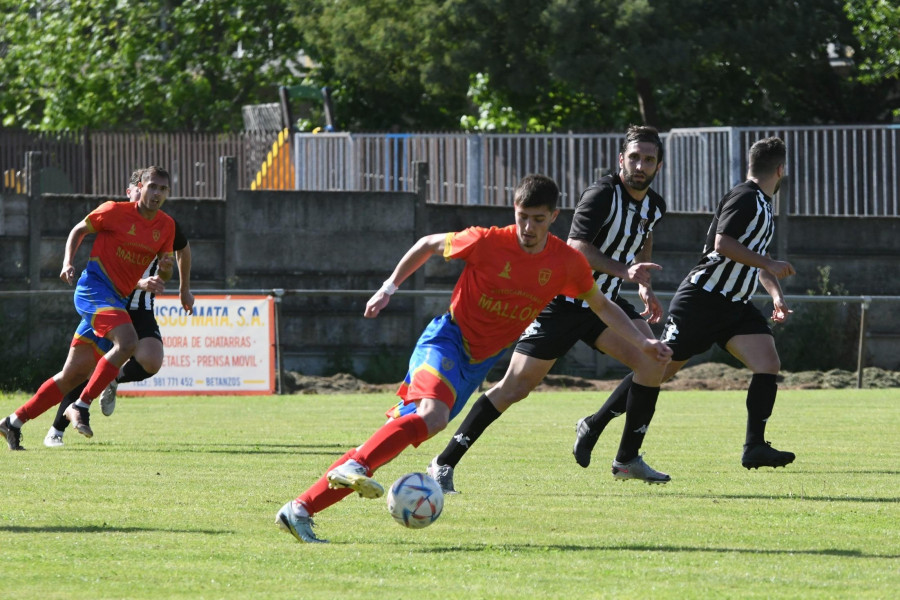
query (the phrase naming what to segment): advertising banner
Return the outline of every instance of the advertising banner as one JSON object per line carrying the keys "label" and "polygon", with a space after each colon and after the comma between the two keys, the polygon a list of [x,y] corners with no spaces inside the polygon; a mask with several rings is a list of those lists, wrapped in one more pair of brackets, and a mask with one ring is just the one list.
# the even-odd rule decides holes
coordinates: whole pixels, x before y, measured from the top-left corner
{"label": "advertising banner", "polygon": [[162,367],[157,374],[143,381],[119,384],[118,393],[125,395],[171,395],[272,394],[275,387],[275,342],[274,299],[269,296],[231,295],[197,296],[193,315],[184,311],[177,296],[156,296],[154,311],[163,339],[165,356]]}

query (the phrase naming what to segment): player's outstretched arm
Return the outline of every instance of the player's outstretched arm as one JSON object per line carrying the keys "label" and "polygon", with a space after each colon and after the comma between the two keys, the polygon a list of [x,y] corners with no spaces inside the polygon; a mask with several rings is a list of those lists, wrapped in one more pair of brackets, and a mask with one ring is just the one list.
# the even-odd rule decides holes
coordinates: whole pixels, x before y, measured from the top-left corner
{"label": "player's outstretched arm", "polygon": [[60,275],[60,279],[70,285],[74,284],[75,279],[74,257],[84,238],[88,234],[92,232],[87,220],[83,220],[74,226],[68,235],[65,247],[62,269]]}
{"label": "player's outstretched arm", "polygon": [[435,254],[442,254],[448,233],[441,233],[422,237],[408,250],[398,263],[391,275],[382,286],[370,299],[367,303],[364,314],[365,318],[374,318],[385,308],[390,301],[390,297],[402,283]]}
{"label": "player's outstretched arm", "polygon": [[628,266],[624,263],[613,259],[600,252],[593,244],[587,241],[573,238],[569,238],[566,243],[583,254],[594,271],[602,272],[625,280],[629,280]]}
{"label": "player's outstretched arm", "polygon": [[626,313],[617,305],[606,298],[595,284],[589,294],[581,299],[586,300],[593,311],[612,329],[642,351],[642,352],[660,362],[666,363],[671,360],[672,350],[664,343],[658,340],[646,337],[633,323]]}

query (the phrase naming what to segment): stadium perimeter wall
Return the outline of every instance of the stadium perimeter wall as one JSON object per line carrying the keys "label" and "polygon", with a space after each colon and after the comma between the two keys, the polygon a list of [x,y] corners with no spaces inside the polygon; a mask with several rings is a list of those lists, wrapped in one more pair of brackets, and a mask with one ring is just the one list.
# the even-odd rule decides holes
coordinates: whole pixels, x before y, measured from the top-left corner
{"label": "stadium perimeter wall", "polygon": [[[376,290],[408,247],[424,234],[462,229],[470,225],[506,225],[513,222],[512,208],[487,206],[453,206],[429,204],[423,193],[251,191],[237,188],[235,164],[223,158],[224,199],[170,198],[163,209],[177,219],[190,239],[193,257],[192,286],[202,304],[202,290],[289,290],[280,303],[280,340],[285,370],[315,375],[351,363],[355,372],[392,370],[385,378],[397,381],[403,376],[409,352],[426,321],[446,308],[448,295],[397,297],[377,320],[361,317],[368,295],[345,295],[342,290]],[[77,321],[71,302],[71,289],[58,279],[65,239],[71,227],[108,197],[29,193],[0,198],[0,291],[27,290],[40,293],[3,298],[2,320],[27,324],[22,351],[32,353],[54,344],[66,344]],[[799,274],[782,282],[787,294],[803,294],[817,287],[818,267],[830,265],[832,282],[841,284],[849,295],[900,295],[900,278],[895,277],[900,251],[900,220],[891,218],[779,217],[778,254],[789,258]],[[673,291],[699,255],[710,219],[708,214],[668,214],[654,233],[654,260],[665,267],[653,280],[656,291]],[[900,316],[895,303],[875,303],[869,309],[866,365],[900,370]],[[462,265],[433,258],[403,289],[450,290]],[[604,358],[586,350],[574,356],[591,375],[602,375],[608,365]],[[563,210],[551,230],[565,239],[573,210]],[[75,263],[79,269],[86,263],[90,243],[80,249]],[[333,294],[302,295],[291,290],[334,290]],[[424,190],[424,171],[419,171],[417,190]]]}

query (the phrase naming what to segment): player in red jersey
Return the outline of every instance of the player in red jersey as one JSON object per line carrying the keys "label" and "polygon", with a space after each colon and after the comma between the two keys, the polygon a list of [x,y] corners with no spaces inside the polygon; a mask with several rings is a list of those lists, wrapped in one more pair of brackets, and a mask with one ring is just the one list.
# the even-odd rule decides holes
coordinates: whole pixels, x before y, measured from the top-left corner
{"label": "player in red jersey", "polygon": [[368,302],[364,315],[373,319],[385,308],[397,287],[437,253],[448,259],[462,259],[466,264],[452,294],[449,312],[433,320],[420,337],[411,358],[408,373],[397,394],[403,399],[398,410],[390,411],[391,418],[362,445],[339,458],[318,481],[297,498],[285,504],[277,514],[276,524],[302,542],[323,542],[313,533],[311,516],[332,505],[355,491],[367,499],[383,496],[383,487],[370,476],[410,445],[417,446],[445,428],[505,351],[555,296],[563,294],[585,300],[596,314],[627,340],[660,362],[668,362],[671,353],[666,345],[641,333],[618,306],[606,298],[595,284],[590,267],[582,254],[548,232],[558,213],[559,189],[553,180],[540,175],[528,175],[515,190],[515,224],[501,228],[472,227],[460,232],[424,236],[406,252],[390,277]]}
{"label": "player in red jersey", "polygon": [[160,167],[149,167],[142,175],[140,197],[137,202],[105,202],[72,229],[67,240],[60,279],[71,285],[75,280],[74,257],[86,234],[96,234],[88,264],[78,280],[74,297],[76,309],[82,319],[76,331],[65,363],[61,371],[43,383],[33,397],[0,423],[0,431],[6,438],[10,450],[21,450],[21,426],[61,402],[64,395],[84,381],[89,380],[79,400],[66,410],[66,416],[81,435],[92,437],[88,412],[90,404],[116,376],[120,368],[133,353],[139,339],[127,311],[126,300],[148,265],[156,258],[160,258],[160,276],[165,280],[171,278],[173,270],[174,220],[159,210],[169,193],[169,173]]}

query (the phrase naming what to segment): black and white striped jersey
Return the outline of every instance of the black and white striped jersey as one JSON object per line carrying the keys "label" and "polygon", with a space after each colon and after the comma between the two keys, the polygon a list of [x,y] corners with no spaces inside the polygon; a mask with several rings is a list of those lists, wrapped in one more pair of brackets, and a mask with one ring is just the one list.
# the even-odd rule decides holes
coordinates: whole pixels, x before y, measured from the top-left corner
{"label": "black and white striped jersey", "polygon": [[[568,237],[588,242],[595,246],[599,251],[612,259],[629,265],[643,247],[654,226],[665,214],[666,206],[662,197],[650,188],[641,202],[633,200],[626,190],[617,174],[611,174],[590,185],[582,194],[576,207]],[[622,283],[622,278],[594,270],[594,277],[602,293],[613,301],[617,297]]]}
{"label": "black and white striped jersey", "polygon": [[[127,310],[153,310],[155,294],[142,290],[134,289],[128,298],[126,304]],[[179,251],[183,249],[187,246],[188,241],[180,227],[177,221],[175,221],[175,235],[173,245],[173,251]],[[145,279],[156,275],[159,267],[159,260],[157,256],[151,263],[142,275],[140,279]]]}
{"label": "black and white striped jersey", "polygon": [[717,207],[707,235],[702,258],[687,276],[687,280],[707,291],[721,294],[733,301],[748,302],[757,288],[759,269],[732,260],[715,251],[715,234],[721,234],[735,239],[752,251],[762,255],[766,255],[774,233],[774,222],[771,199],[762,192],[755,182],[749,180],[736,186],[724,196]]}

